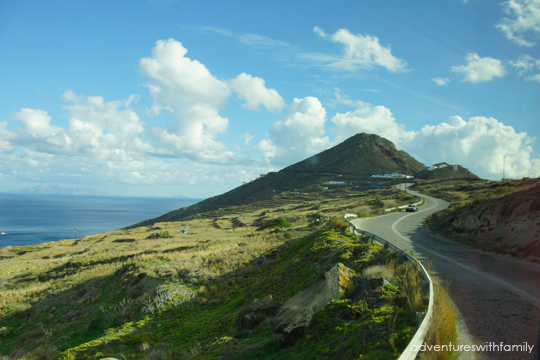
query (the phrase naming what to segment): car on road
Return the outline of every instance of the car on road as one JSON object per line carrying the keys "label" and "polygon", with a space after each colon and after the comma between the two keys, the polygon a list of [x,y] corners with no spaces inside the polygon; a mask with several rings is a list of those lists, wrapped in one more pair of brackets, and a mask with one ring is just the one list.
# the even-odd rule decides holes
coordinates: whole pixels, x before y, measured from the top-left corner
{"label": "car on road", "polygon": [[411,204],[406,207],[406,212],[417,212],[418,210],[418,206],[413,204]]}

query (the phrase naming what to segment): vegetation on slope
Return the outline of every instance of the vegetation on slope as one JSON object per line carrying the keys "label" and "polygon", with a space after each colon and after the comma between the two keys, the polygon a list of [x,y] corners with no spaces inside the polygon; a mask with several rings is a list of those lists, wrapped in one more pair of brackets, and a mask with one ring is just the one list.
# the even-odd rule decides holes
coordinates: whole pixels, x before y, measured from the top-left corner
{"label": "vegetation on slope", "polygon": [[[389,267],[392,287],[382,289],[363,305],[346,297],[324,308],[304,338],[291,347],[285,347],[279,335],[273,332],[268,318],[260,317],[256,329],[241,329],[237,327],[238,316],[253,300],[271,294],[278,305],[293,295],[320,280],[333,264],[341,262],[359,274],[372,265],[382,265],[395,258],[395,254],[347,233],[341,217],[345,209],[371,211],[376,205],[370,205],[378,195],[385,195],[384,201],[394,203],[404,193],[389,189],[357,194],[338,190],[328,192],[325,199],[312,197],[309,202],[295,202],[284,193],[278,208],[244,208],[225,214],[200,214],[189,221],[165,223],[91,236],[81,239],[2,249],[0,288],[0,354],[18,359],[49,358],[98,358],[108,356],[132,358],[248,358],[320,358],[321,354],[330,357],[351,358],[397,357],[414,332],[416,311],[425,305],[423,295],[411,297],[406,295],[421,291],[419,273],[405,264]],[[274,217],[282,217],[293,226],[281,229],[275,224],[262,231],[255,230]],[[415,272],[417,280],[410,287],[400,280]],[[151,234],[164,234],[168,236],[152,238]]]}
{"label": "vegetation on slope", "polygon": [[432,230],[442,235],[478,249],[497,252],[527,259],[534,262],[540,262],[540,242],[538,238],[540,230],[540,206],[538,200],[540,193],[540,179],[526,179],[502,182],[498,182],[476,179],[444,180],[433,180],[416,183],[413,188],[427,194],[443,198],[451,202],[450,207],[429,217],[426,221],[426,225]]}

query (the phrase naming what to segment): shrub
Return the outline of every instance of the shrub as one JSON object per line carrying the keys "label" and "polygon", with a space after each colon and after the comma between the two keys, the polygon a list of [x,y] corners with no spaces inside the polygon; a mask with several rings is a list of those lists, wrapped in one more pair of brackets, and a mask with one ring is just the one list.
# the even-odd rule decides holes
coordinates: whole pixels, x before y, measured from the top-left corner
{"label": "shrub", "polygon": [[166,238],[170,238],[172,237],[168,231],[158,231],[160,232],[153,233],[147,237],[147,239],[151,239]]}
{"label": "shrub", "polygon": [[268,221],[261,225],[257,230],[263,230],[269,228],[281,228],[292,227],[292,225],[288,220],[283,217],[278,217],[278,218],[271,220]]}
{"label": "shrub", "polygon": [[336,217],[332,217],[334,218],[331,218],[329,223],[331,227],[335,230],[342,231],[344,231],[348,229],[348,225],[346,221],[342,218]]}

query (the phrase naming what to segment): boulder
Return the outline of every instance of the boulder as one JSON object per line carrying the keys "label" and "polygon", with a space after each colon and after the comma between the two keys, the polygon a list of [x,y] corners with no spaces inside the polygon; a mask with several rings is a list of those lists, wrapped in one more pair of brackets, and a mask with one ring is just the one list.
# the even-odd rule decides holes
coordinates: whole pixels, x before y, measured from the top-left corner
{"label": "boulder", "polygon": [[311,286],[305,290],[295,295],[286,301],[279,309],[276,316],[272,321],[274,327],[274,331],[283,335],[283,340],[287,345],[291,345],[295,342],[303,337],[313,315],[333,300],[342,298],[347,289],[351,288],[354,284],[355,275],[354,271],[339,263],[324,274],[326,279]]}
{"label": "boulder", "polygon": [[263,298],[259,299],[255,299],[248,307],[245,311],[240,314],[237,322],[238,328],[243,329],[253,329],[259,325],[268,316],[272,316],[276,315],[278,307],[271,295],[268,295]]}
{"label": "boulder", "polygon": [[363,282],[355,286],[349,295],[350,298],[354,300],[361,299],[363,293],[370,292],[376,290],[382,290],[383,286],[391,284],[385,279],[383,278],[374,278]]}

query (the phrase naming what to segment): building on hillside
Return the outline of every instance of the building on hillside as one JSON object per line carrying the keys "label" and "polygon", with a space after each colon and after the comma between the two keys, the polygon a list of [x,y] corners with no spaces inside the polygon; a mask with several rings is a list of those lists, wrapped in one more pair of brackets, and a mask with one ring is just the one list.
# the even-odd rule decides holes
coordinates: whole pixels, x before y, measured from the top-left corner
{"label": "building on hillside", "polygon": [[431,166],[427,168],[428,171],[432,171],[438,169],[444,168],[450,166],[450,165],[445,162],[441,162],[443,163],[438,163]]}

